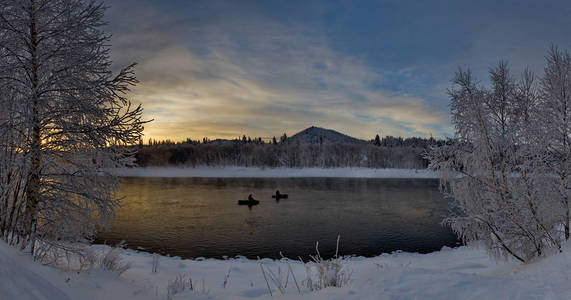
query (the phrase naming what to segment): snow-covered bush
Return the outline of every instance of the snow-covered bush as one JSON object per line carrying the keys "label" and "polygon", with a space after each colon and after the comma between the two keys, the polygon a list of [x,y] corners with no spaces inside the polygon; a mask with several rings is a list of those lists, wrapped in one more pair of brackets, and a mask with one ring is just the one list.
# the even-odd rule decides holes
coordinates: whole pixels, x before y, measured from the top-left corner
{"label": "snow-covered bush", "polygon": [[97,263],[99,259],[97,254],[94,250],[90,248],[86,248],[81,254],[78,258],[79,264],[79,270],[88,270],[93,268]]}
{"label": "snow-covered bush", "polygon": [[303,285],[311,290],[318,290],[329,287],[341,287],[346,285],[350,281],[351,273],[347,271],[338,259],[325,260],[319,257],[314,257],[311,262],[305,263],[307,278],[301,282]]}
{"label": "snow-covered bush", "polygon": [[188,289],[192,290],[193,288],[192,280],[189,276],[188,280],[184,274],[178,274],[174,279],[168,282],[167,291],[167,300],[171,300],[173,296],[184,291]]}
{"label": "snow-covered bush", "polygon": [[334,258],[326,260],[321,257],[318,248],[319,243],[316,243],[316,256],[311,256],[311,261],[306,263],[305,262],[306,274],[306,278],[301,283],[310,290],[318,290],[329,287],[342,287],[349,283],[351,279],[351,274],[342,263],[338,255],[339,237],[337,243],[337,250]]}
{"label": "snow-covered bush", "polygon": [[[553,48],[548,57],[546,72],[539,86],[531,72],[525,70],[520,81],[513,80],[506,63],[500,62],[497,67],[490,69],[491,88],[480,86],[469,71],[458,70],[453,81],[454,87],[448,91],[451,101],[452,119],[457,135],[442,147],[435,148],[426,156],[431,160],[430,168],[440,171],[442,188],[455,200],[452,215],[444,221],[467,243],[478,241],[497,257],[510,256],[524,262],[561,249],[562,237],[568,239],[569,217],[568,203],[571,126],[571,70],[569,54]],[[559,232],[560,224],[565,228],[565,233]]]}
{"label": "snow-covered bush", "polygon": [[63,243],[53,242],[49,240],[36,241],[36,253],[34,259],[43,264],[67,270],[86,271],[94,269],[100,269],[112,272],[119,276],[130,268],[131,264],[129,262],[125,262],[121,254],[122,244],[120,244],[115,247],[107,247],[98,250],[84,244],[72,243]]}
{"label": "snow-covered bush", "polygon": [[99,266],[101,269],[115,273],[118,275],[120,275],[129,269],[131,265],[129,262],[123,262],[123,259],[119,251],[120,248],[114,248],[116,247],[110,249],[100,257]]}
{"label": "snow-covered bush", "polygon": [[205,283],[203,279],[200,285],[196,286],[193,284],[192,277],[188,274],[188,279],[186,274],[178,274],[174,279],[169,281],[167,287],[167,300],[172,300],[175,295],[180,294],[184,294],[182,298],[186,300],[187,293],[193,296],[200,295],[205,295],[209,293],[206,287]]}

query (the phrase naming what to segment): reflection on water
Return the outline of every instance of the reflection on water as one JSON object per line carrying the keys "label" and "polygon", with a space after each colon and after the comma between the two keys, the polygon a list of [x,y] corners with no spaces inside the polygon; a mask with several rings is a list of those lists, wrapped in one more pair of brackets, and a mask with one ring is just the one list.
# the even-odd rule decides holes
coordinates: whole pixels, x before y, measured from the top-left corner
{"label": "reflection on water", "polygon": [[[315,242],[319,241],[320,251],[324,256],[333,254],[337,235],[341,235],[340,254],[369,256],[400,250],[425,253],[437,250],[444,246],[457,246],[457,239],[450,229],[442,227],[440,223],[448,213],[447,202],[438,191],[437,180],[400,179],[318,178],[291,178],[269,179],[241,178],[121,178],[121,195],[125,197],[118,212],[116,221],[108,231],[99,233],[97,242],[116,243],[124,239],[131,248],[142,247],[148,251],[184,257],[215,257],[243,255],[249,257],[279,257],[280,250],[288,257],[306,256],[315,252]],[[237,200],[246,199],[250,193],[262,203],[250,208],[237,205]],[[289,194],[289,198],[278,201],[270,197],[277,191]]]}

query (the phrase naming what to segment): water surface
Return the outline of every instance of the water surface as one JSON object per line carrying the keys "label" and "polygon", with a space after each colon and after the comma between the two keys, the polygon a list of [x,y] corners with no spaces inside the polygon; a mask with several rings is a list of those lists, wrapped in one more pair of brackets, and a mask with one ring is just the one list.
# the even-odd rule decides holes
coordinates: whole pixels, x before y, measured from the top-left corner
{"label": "water surface", "polygon": [[[126,197],[117,213],[117,219],[110,229],[98,235],[97,242],[116,243],[124,239],[129,247],[186,258],[205,257],[233,257],[239,255],[250,257],[279,257],[280,252],[289,257],[307,256],[315,253],[315,243],[319,241],[319,251],[325,256],[334,254],[337,235],[341,235],[340,254],[370,256],[397,250],[426,253],[438,250],[443,246],[457,246],[457,240],[451,230],[439,225],[448,212],[448,203],[438,190],[438,181],[430,179],[373,179],[351,178],[154,178],[125,177],[121,179],[121,195]],[[246,198],[250,193],[262,203],[251,208],[237,205],[237,200]],[[276,201],[270,197],[277,190],[289,194],[289,198]]]}

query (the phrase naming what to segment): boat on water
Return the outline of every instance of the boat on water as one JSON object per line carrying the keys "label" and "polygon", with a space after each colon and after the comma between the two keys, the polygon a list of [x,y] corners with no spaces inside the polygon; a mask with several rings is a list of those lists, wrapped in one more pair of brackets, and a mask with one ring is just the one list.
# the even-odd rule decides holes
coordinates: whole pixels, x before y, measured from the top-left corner
{"label": "boat on water", "polygon": [[276,190],[276,191],[275,195],[272,195],[272,198],[279,200],[279,199],[283,199],[288,198],[288,194],[282,194],[278,191],[280,190]]}
{"label": "boat on water", "polygon": [[247,200],[238,200],[238,205],[246,205],[250,206],[257,205],[260,203],[259,201],[254,199],[252,195],[253,194],[250,194]]}
{"label": "boat on water", "polygon": [[257,200],[238,200],[238,205],[246,205],[250,206],[257,205],[261,202]]}

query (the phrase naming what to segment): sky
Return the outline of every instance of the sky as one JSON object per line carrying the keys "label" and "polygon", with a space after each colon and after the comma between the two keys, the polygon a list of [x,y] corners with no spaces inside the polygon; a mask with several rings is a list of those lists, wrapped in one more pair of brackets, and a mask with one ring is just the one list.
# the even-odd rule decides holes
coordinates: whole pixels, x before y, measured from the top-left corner
{"label": "sky", "polygon": [[571,1],[437,1],[338,1],[334,0],[306,1],[124,0],[107,0],[106,31],[111,34],[113,68],[117,70],[133,62],[137,62],[136,73],[140,83],[132,90],[131,101],[143,104],[145,118],[154,120],[145,127],[145,138],[180,140],[210,138],[233,138],[245,135],[266,138],[286,134],[291,135],[310,126],[330,128],[362,139],[372,139],[375,135],[447,137],[455,133],[450,121],[447,92],[451,79],[458,68],[470,68],[482,84],[488,83],[488,69],[501,60],[507,60],[516,79],[526,66],[541,77],[546,53],[551,45],[568,49],[571,45]]}

